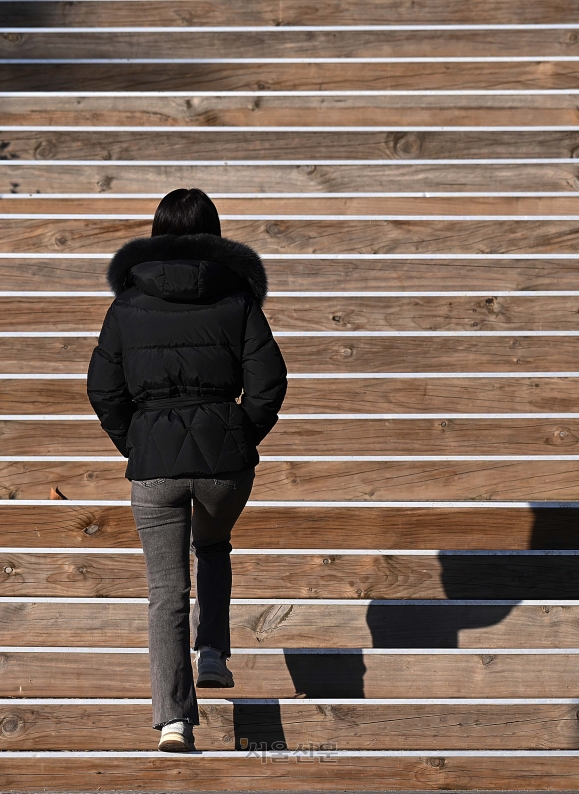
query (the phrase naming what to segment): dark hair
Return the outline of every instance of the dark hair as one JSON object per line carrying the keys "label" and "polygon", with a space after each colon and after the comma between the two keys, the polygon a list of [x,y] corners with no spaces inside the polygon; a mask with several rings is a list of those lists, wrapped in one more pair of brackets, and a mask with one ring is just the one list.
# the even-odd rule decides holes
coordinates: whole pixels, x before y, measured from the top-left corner
{"label": "dark hair", "polygon": [[218,211],[209,197],[201,189],[193,188],[191,189],[176,189],[167,194],[161,201],[158,206],[153,220],[151,236],[166,234],[180,235],[206,233],[221,236],[221,229]]}

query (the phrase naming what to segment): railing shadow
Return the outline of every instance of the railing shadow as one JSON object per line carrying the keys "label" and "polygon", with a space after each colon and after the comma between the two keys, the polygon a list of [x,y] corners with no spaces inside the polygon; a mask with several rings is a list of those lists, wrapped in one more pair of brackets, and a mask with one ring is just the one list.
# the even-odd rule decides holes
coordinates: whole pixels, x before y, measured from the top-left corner
{"label": "railing shadow", "polygon": [[[371,637],[371,647],[385,649],[449,649],[463,647],[488,647],[507,648],[515,643],[518,648],[526,644],[524,636],[516,636],[514,628],[504,627],[504,631],[484,632],[503,623],[521,600],[575,599],[579,590],[579,569],[575,555],[520,555],[507,553],[496,555],[440,553],[441,581],[447,601],[490,601],[488,605],[462,603],[386,605],[377,601],[367,606],[366,621]],[[361,648],[331,653],[306,652],[295,649],[284,649],[284,658],[298,698],[363,698],[366,669]],[[246,749],[249,742],[262,749],[281,749],[287,746],[279,704],[273,703],[259,707],[234,706],[234,716],[236,749]],[[528,550],[579,550],[579,509],[534,508]],[[479,632],[472,638],[468,637],[468,631]],[[509,600],[509,604],[491,603]]]}

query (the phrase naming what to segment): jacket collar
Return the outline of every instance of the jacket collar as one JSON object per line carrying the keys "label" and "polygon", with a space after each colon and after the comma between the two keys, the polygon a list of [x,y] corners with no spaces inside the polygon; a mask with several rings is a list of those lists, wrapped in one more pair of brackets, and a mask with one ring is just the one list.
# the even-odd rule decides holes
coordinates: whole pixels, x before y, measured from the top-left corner
{"label": "jacket collar", "polygon": [[172,260],[188,261],[192,263],[205,262],[217,262],[228,267],[246,281],[259,306],[262,307],[268,292],[268,279],[262,260],[255,250],[243,243],[211,234],[201,233],[192,235],[160,235],[153,237],[134,238],[122,246],[113,257],[108,267],[107,278],[108,284],[116,297],[131,285],[131,268],[145,262],[162,262]]}

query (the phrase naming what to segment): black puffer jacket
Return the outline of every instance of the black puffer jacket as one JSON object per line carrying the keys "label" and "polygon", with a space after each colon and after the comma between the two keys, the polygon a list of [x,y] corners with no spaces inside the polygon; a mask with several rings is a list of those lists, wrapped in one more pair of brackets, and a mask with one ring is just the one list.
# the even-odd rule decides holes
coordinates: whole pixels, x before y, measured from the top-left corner
{"label": "black puffer jacket", "polygon": [[160,236],[130,240],[113,256],[107,278],[116,297],[108,311],[88,369],[88,397],[103,427],[122,454],[130,459],[125,473],[128,479],[170,478],[211,475],[249,468],[260,462],[257,446],[275,425],[287,388],[287,367],[262,309],[267,292],[267,276],[259,255],[247,245],[210,234]]}

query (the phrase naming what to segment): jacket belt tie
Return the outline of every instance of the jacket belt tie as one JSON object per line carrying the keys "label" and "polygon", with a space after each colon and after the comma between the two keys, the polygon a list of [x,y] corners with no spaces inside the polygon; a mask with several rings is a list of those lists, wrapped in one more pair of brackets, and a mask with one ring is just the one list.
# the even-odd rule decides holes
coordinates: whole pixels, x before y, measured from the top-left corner
{"label": "jacket belt tie", "polygon": [[185,397],[165,398],[136,402],[137,410],[155,410],[167,407],[185,407],[209,403],[218,403],[231,402],[235,401],[235,397],[204,395],[206,396],[195,396]]}

